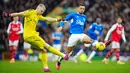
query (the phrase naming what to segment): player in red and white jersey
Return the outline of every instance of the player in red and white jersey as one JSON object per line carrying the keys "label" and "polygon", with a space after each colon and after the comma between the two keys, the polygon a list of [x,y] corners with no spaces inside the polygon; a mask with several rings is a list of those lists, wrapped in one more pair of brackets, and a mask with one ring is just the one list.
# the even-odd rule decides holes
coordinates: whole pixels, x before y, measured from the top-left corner
{"label": "player in red and white jersey", "polygon": [[117,63],[120,64],[124,64],[124,62],[121,62],[119,58],[120,56],[120,43],[121,37],[125,43],[126,41],[126,40],[124,32],[124,26],[122,25],[122,21],[121,17],[118,17],[117,19],[117,23],[112,26],[108,32],[106,36],[105,41],[107,41],[111,33],[111,35],[112,47],[110,51],[106,54],[106,56],[103,61],[106,65],[108,62],[107,61],[110,56],[115,52],[116,57],[117,59]]}
{"label": "player in red and white jersey", "polygon": [[10,23],[7,30],[9,42],[10,56],[10,63],[14,63],[15,62],[15,58],[17,50],[18,43],[20,38],[20,34],[23,33],[23,28],[22,23],[18,21],[19,17],[15,16],[17,17],[13,17],[13,21],[11,22]]}

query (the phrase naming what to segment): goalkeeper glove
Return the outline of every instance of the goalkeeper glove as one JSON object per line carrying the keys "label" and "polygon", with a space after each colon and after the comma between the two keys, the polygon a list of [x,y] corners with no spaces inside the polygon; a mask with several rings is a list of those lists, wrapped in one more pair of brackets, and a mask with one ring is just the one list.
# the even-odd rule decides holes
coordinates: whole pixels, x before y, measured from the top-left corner
{"label": "goalkeeper glove", "polygon": [[2,15],[3,18],[6,18],[11,16],[11,14],[6,12],[5,11]]}
{"label": "goalkeeper glove", "polygon": [[65,20],[64,19],[59,19],[56,21],[60,22]]}

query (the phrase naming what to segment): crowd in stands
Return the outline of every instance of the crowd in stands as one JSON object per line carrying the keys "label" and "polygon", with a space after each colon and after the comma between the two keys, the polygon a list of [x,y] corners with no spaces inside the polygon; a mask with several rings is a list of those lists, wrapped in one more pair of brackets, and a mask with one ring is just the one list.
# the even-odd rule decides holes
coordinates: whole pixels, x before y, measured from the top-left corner
{"label": "crowd in stands", "polygon": [[[85,3],[86,7],[86,9],[85,13],[87,16],[87,22],[86,24],[88,28],[93,22],[95,22],[96,17],[100,17],[102,19],[102,23],[104,27],[103,32],[103,38],[100,39],[102,42],[105,37],[107,33],[107,32],[110,28],[115,22],[115,18],[119,15],[123,18],[123,24],[125,27],[125,33],[127,41],[127,43],[125,44],[122,43],[121,50],[126,52],[130,52],[130,36],[130,25],[129,27],[130,21],[130,0],[1,0],[0,3],[0,13],[1,15],[3,11],[10,12],[17,12],[26,10],[32,8],[36,8],[36,7],[39,3],[43,3],[45,4],[47,8],[45,13],[42,15],[49,16],[58,18],[62,18],[64,17],[68,14],[77,10],[76,5],[77,7],[78,3]],[[52,34],[56,29],[58,27],[58,23],[50,23],[43,21],[45,22],[39,22],[37,30],[40,32],[40,36],[43,37],[46,42],[52,45],[52,39],[50,39],[50,38]],[[0,20],[0,47],[2,47],[3,46],[7,51],[8,41],[6,32],[9,22],[13,19],[10,18],[6,19]],[[66,25],[63,31],[64,37],[63,41],[64,43],[62,45],[63,47],[66,46],[69,35],[69,24],[66,24]],[[21,16],[19,20],[23,23],[23,19]],[[23,39],[21,39],[20,45],[22,45],[23,41]],[[18,46],[21,48],[22,48],[22,46]],[[85,32],[87,32],[86,30]],[[53,25],[50,25],[51,24]]]}

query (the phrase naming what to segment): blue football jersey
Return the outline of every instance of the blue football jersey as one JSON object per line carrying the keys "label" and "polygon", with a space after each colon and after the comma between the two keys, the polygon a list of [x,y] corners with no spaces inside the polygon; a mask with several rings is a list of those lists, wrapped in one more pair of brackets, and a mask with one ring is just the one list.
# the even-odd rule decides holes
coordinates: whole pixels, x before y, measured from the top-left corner
{"label": "blue football jersey", "polygon": [[[102,24],[97,25],[99,24],[96,23],[94,23],[89,27],[88,31],[88,35],[91,39],[96,40],[97,40],[99,39],[97,38],[102,36],[103,27]],[[95,32],[99,32],[99,36],[95,33]]]}
{"label": "blue football jersey", "polygon": [[53,44],[61,44],[61,39],[63,35],[61,32],[54,32],[52,35],[52,37],[57,38],[53,40]]}
{"label": "blue football jersey", "polygon": [[[83,14],[81,14],[74,12],[76,13],[72,13],[66,16],[64,19],[65,20],[70,22],[70,34],[80,34],[84,33],[85,23],[86,25],[87,16]],[[60,22],[60,26],[63,26],[64,24],[64,22]]]}

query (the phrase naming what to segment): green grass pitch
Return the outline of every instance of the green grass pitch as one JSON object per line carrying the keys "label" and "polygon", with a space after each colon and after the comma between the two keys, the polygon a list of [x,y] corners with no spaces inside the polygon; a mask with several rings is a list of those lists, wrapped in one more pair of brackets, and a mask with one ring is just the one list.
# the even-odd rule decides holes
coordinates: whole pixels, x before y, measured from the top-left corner
{"label": "green grass pitch", "polygon": [[[52,72],[49,73],[129,73],[130,71],[130,62],[126,62],[126,64],[124,65],[119,65],[115,62],[108,62],[110,63],[106,65],[102,63],[102,62],[98,60],[94,60],[92,64],[88,64],[83,62],[74,63],[71,61],[66,62],[68,61],[66,61],[62,62],[61,69],[62,70],[57,70],[55,67],[55,62],[49,62],[49,66],[52,71]],[[16,61],[16,63],[12,64],[9,63],[9,61],[0,61],[0,73],[44,73],[43,71],[42,62],[40,61],[35,62],[27,61],[26,62],[22,61]]]}

